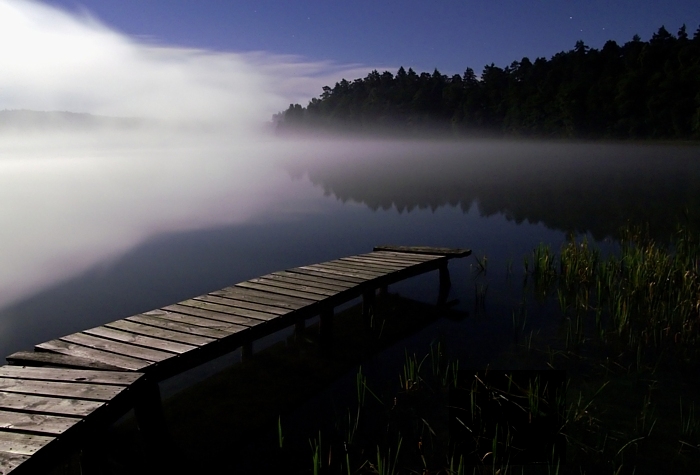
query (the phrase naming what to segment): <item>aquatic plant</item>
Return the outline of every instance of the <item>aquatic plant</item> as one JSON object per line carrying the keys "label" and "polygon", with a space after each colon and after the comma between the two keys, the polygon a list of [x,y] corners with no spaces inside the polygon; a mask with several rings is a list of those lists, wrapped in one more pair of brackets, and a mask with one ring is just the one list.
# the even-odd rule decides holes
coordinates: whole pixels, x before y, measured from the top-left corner
{"label": "aquatic plant", "polygon": [[584,239],[578,243],[572,235],[557,255],[547,246],[541,245],[533,250],[532,263],[527,274],[534,283],[533,293],[541,302],[555,291],[561,313],[566,317],[566,346],[579,345],[592,338],[617,351],[624,350],[638,367],[646,365],[657,366],[661,360],[678,365],[697,365],[700,355],[700,337],[698,323],[700,311],[700,278],[698,272],[700,249],[697,238],[684,229],[679,229],[670,245],[662,246],[651,240],[642,228],[629,227],[622,231],[619,251],[602,260],[600,251]]}

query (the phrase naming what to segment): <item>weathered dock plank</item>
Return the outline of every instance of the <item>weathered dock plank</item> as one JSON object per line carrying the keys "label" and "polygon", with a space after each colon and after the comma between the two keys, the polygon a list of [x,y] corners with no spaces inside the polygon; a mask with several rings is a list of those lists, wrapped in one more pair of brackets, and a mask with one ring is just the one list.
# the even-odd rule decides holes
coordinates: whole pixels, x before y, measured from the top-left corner
{"label": "weathered dock plank", "polygon": [[384,276],[394,271],[387,269],[373,269],[368,266],[359,265],[341,261],[339,260],[334,260],[326,263],[317,265],[319,267],[324,267],[344,271],[348,271],[367,278],[372,279]]}
{"label": "weathered dock plank", "polygon": [[241,317],[247,318],[264,322],[276,318],[277,315],[270,313],[224,304],[211,302],[206,300],[194,299],[190,299],[180,302],[178,305],[190,307]]}
{"label": "weathered dock plank", "polygon": [[33,414],[11,411],[0,410],[0,429],[54,435],[60,435],[81,421],[81,419],[61,416],[38,414]]}
{"label": "weathered dock plank", "polygon": [[81,383],[49,381],[26,380],[11,378],[0,378],[0,391],[16,393],[77,398],[81,399],[103,401],[109,401],[119,394],[123,389],[123,387],[108,385],[87,384]]}
{"label": "weathered dock plank", "polygon": [[275,273],[264,276],[265,280],[297,285],[306,286],[317,291],[318,290],[322,291],[324,295],[334,295],[354,287],[351,285],[339,285],[335,283],[325,282],[317,278],[310,278],[296,274],[284,272],[277,272]]}
{"label": "weathered dock plank", "polygon": [[471,254],[471,250],[465,249],[460,249],[422,246],[402,246],[384,245],[374,247],[374,251],[380,251],[403,252],[414,254],[421,254],[436,255],[454,257],[465,257]]}
{"label": "weathered dock plank", "polygon": [[56,353],[60,353],[78,358],[90,359],[102,363],[121,369],[137,371],[150,365],[149,361],[112,353],[78,345],[72,344],[62,340],[52,340],[47,342],[41,343],[34,347],[39,351],[47,351]]}
{"label": "weathered dock plank", "polygon": [[195,297],[195,300],[230,306],[243,309],[254,310],[266,313],[280,316],[285,315],[293,311],[290,309],[256,303],[240,299],[236,299],[214,295],[204,295]]}
{"label": "weathered dock plank", "polygon": [[181,354],[193,350],[195,346],[160,339],[110,328],[105,326],[85,330],[84,333],[94,336],[106,338],[139,346],[163,351],[176,354]]}
{"label": "weathered dock plank", "polygon": [[353,288],[357,286],[357,282],[352,282],[339,280],[325,276],[309,275],[308,273],[300,272],[294,272],[294,268],[288,271],[281,271],[273,273],[271,275],[298,279],[305,282],[310,282],[329,289],[341,291]]}
{"label": "weathered dock plank", "polygon": [[56,439],[54,437],[19,433],[1,431],[0,434],[0,452],[9,453],[19,455],[32,455]]}
{"label": "weathered dock plank", "polygon": [[[179,314],[199,317],[200,321],[205,320],[212,321],[207,325],[217,325],[213,322],[219,322],[219,326],[212,326],[212,328],[233,328],[233,325],[249,328],[264,323],[264,320],[250,318],[231,313],[221,312],[196,306],[175,304],[163,308],[163,310],[169,311],[175,314]],[[177,318],[175,315],[171,315],[167,318]]]}
{"label": "weathered dock plank", "polygon": [[35,413],[59,415],[72,416],[79,417],[88,415],[106,403],[103,401],[99,401],[51,396],[51,397],[30,394],[12,393],[4,392],[0,391],[0,409],[7,409],[29,413]]}
{"label": "weathered dock plank", "polygon": [[230,298],[239,299],[243,299],[247,301],[294,310],[300,309],[316,303],[316,301],[302,298],[280,295],[254,289],[250,289],[233,286],[218,291],[210,292],[210,295],[215,295]]}
{"label": "weathered dock plank", "polygon": [[[178,332],[168,328],[161,328],[155,325],[150,325],[136,322],[125,319],[116,321],[105,325],[105,327],[126,331],[132,333],[156,338],[169,341],[181,343],[193,346],[202,346],[213,341],[215,339],[194,334],[187,328],[183,329],[181,326]],[[150,323],[154,322],[144,319]]]}
{"label": "weathered dock plank", "polygon": [[167,329],[209,339],[208,344],[229,335],[248,329],[244,326],[182,314],[162,311],[158,313],[141,314],[130,317],[124,320],[140,323],[158,328]]}
{"label": "weathered dock plank", "polygon": [[153,362],[158,362],[173,357],[174,354],[162,351],[119,342],[105,338],[98,337],[81,332],[61,337],[60,340],[66,342],[112,353],[119,355],[133,357]]}
{"label": "weathered dock plank", "polygon": [[31,367],[5,365],[0,367],[0,377],[5,378],[67,382],[104,384],[108,385],[127,386],[138,380],[142,376],[139,374],[120,371],[96,371],[55,368]]}
{"label": "weathered dock plank", "polygon": [[314,264],[316,265],[302,266],[296,269],[315,271],[317,272],[334,275],[354,278],[358,280],[358,284],[370,281],[377,277],[377,274],[365,274],[342,268],[339,269],[332,266],[321,264]]}
{"label": "weathered dock plank", "polygon": [[398,263],[367,258],[344,258],[337,260],[337,262],[348,263],[361,266],[361,267],[374,270],[378,270],[385,273],[402,270],[414,264],[408,262],[402,263]]}
{"label": "weathered dock plank", "polygon": [[5,451],[0,451],[0,474],[6,474],[16,469],[20,465],[25,462],[30,458],[30,455],[18,454]]}
{"label": "weathered dock plank", "polygon": [[270,294],[277,294],[291,297],[295,297],[318,302],[324,300],[325,296],[293,289],[287,289],[266,284],[246,281],[235,285],[238,286],[236,287],[263,291]]}
{"label": "weathered dock plank", "polygon": [[89,434],[88,429],[96,424],[110,421],[130,408],[134,404],[129,396],[141,390],[144,375],[140,373],[73,369],[69,368],[14,366],[0,366],[0,470],[28,474],[48,472],[58,457],[78,448],[76,443]]}
{"label": "weathered dock plank", "polygon": [[66,368],[96,369],[101,370],[121,370],[122,368],[92,359],[67,355],[59,353],[53,353],[38,351],[31,352],[27,351],[20,351],[7,356],[6,359],[9,363],[19,365],[25,365],[48,366]]}
{"label": "weathered dock plank", "polygon": [[244,357],[252,352],[252,341],[295,323],[302,327],[306,318],[319,314],[322,346],[327,349],[332,329],[334,307],[361,296],[370,307],[376,290],[409,277],[434,270],[440,270],[441,295],[449,288],[448,260],[469,255],[471,251],[459,249],[395,246],[378,246],[372,252],[274,272],[166,306],[38,344],[33,352],[18,352],[8,357],[8,361],[32,366],[0,366],[0,475],[9,471],[32,473],[38,459],[43,463],[64,450],[63,444],[75,442],[86,435],[91,421],[107,420],[105,414],[121,414],[135,404],[137,417],[148,416],[139,423],[149,424],[157,418],[159,397],[156,382],[243,346]]}
{"label": "weathered dock plank", "polygon": [[286,279],[281,277],[269,276],[263,276],[263,277],[252,279],[246,282],[262,284],[279,288],[298,291],[327,297],[333,296],[343,290],[331,290],[312,285],[307,285],[304,282],[297,279]]}

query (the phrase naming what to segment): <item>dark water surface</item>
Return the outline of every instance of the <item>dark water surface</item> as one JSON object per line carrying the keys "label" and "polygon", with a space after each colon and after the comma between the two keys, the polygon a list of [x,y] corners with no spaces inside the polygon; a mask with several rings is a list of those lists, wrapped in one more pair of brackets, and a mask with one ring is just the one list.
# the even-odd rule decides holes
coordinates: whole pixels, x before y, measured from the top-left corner
{"label": "dark water surface", "polygon": [[[523,260],[541,241],[558,249],[570,233],[596,241],[603,251],[614,250],[618,229],[629,223],[647,223],[652,236],[662,242],[669,239],[679,222],[700,231],[700,147],[678,145],[588,144],[477,141],[452,143],[423,142],[296,142],[276,150],[275,160],[256,155],[250,163],[222,152],[211,159],[187,156],[149,168],[143,161],[114,158],[106,163],[115,170],[94,172],[84,181],[85,165],[54,163],[40,172],[20,165],[14,179],[33,188],[44,182],[48,189],[41,206],[29,204],[33,226],[28,234],[11,217],[18,205],[5,205],[8,246],[2,255],[16,276],[0,274],[11,295],[0,312],[0,353],[32,348],[34,344],[178,301],[276,270],[368,252],[377,244],[418,245],[471,248],[474,256],[451,262],[452,287],[450,297],[460,301],[453,309],[471,316],[461,320],[439,319],[395,345],[398,350],[383,355],[382,364],[401,364],[404,348],[422,354],[437,337],[458,350],[461,363],[474,367],[497,366],[500,357],[512,344],[513,312],[523,305]],[[437,274],[429,274],[396,285],[389,290],[431,304],[438,296]],[[325,403],[321,394],[288,419],[298,425]],[[530,328],[544,327],[550,312],[544,308],[528,313]],[[52,196],[76,195],[68,206],[56,210],[49,205]],[[477,289],[487,289],[485,307],[474,306]],[[167,396],[187,385],[177,382],[164,392]],[[477,259],[487,261],[487,273],[478,273]],[[367,370],[384,377],[376,366]],[[165,178],[157,168],[166,166]]]}
{"label": "dark water surface", "polygon": [[[36,343],[180,300],[275,270],[366,252],[378,244],[423,245],[472,248],[476,257],[488,256],[489,301],[507,306],[521,298],[506,274],[522,277],[523,257],[542,241],[558,248],[570,231],[606,243],[625,223],[649,223],[651,234],[660,240],[668,239],[679,221],[696,227],[700,221],[700,148],[692,146],[538,143],[534,142],[396,143],[390,142],[326,143],[310,150],[304,158],[285,158],[254,173],[255,187],[249,190],[241,185],[246,170],[212,166],[196,175],[201,185],[190,211],[179,219],[196,221],[186,226],[166,224],[126,250],[88,260],[81,271],[57,276],[47,283],[37,256],[62,239],[69,249],[58,248],[51,257],[68,261],[82,249],[68,246],[84,231],[66,229],[63,235],[28,236],[30,243],[19,249],[5,249],[6,259],[18,260],[27,268],[38,267],[37,277],[29,276],[24,295],[0,310],[0,350],[5,354],[30,347]],[[145,198],[162,203],[141,213],[133,226],[161,219],[172,193],[172,208],[184,207],[180,190],[191,178],[181,160],[173,166],[186,171],[173,176],[167,186]],[[453,264],[453,297],[461,299],[460,309],[473,307],[474,282],[470,278],[470,269],[476,261],[473,257]],[[221,219],[200,219],[217,210],[235,209],[242,200],[225,194],[228,172],[231,190],[242,189],[247,201],[266,203],[239,216],[220,211]],[[117,221],[133,213],[139,204],[120,202],[106,209],[97,208],[103,222]],[[47,210],[32,219],[48,221],[97,212],[84,199],[84,209]],[[411,295],[431,302],[437,286],[418,282],[402,284]],[[112,247],[116,231],[97,236],[89,245]],[[310,145],[296,142],[299,151]]]}

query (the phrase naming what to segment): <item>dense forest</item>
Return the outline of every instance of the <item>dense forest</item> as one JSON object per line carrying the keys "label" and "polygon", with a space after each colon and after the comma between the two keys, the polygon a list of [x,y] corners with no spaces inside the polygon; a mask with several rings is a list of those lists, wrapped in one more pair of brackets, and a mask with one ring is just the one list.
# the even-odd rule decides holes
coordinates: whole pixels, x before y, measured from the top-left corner
{"label": "dense forest", "polygon": [[401,67],[397,73],[372,71],[366,77],[350,81],[343,79],[333,87],[325,86],[319,98],[313,98],[305,108],[296,103],[274,117],[278,131],[332,131],[355,132],[397,131],[405,133],[419,133],[426,130],[462,135],[490,133],[520,136],[602,138],[700,139],[700,27],[690,39],[684,24],[674,36],[662,26],[646,43],[638,36],[621,46],[610,40],[600,50],[588,47],[580,40],[572,50],[556,54],[551,59],[537,58],[534,62],[526,57],[503,68],[490,64],[478,76],[470,67],[461,75],[446,76],[437,71],[420,73]]}

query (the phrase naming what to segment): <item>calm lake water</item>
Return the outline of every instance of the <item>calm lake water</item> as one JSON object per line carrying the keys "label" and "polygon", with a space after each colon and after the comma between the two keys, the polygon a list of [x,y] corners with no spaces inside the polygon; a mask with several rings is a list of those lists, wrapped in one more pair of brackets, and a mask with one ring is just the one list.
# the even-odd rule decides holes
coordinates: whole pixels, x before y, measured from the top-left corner
{"label": "calm lake water", "polygon": [[[480,141],[453,142],[333,141],[241,142],[220,140],[214,144],[149,142],[125,145],[116,138],[105,141],[60,143],[53,153],[46,144],[6,146],[0,162],[3,217],[0,282],[5,288],[0,315],[0,352],[7,354],[59,336],[164,305],[272,271],[370,251],[377,244],[424,245],[471,248],[476,256],[488,258],[488,301],[491,312],[502,306],[510,324],[510,308],[518,300],[523,258],[541,241],[558,247],[570,232],[587,236],[607,246],[623,224],[648,222],[653,236],[660,240],[668,239],[678,222],[700,224],[700,147],[680,145],[586,144]],[[460,298],[459,309],[470,311],[474,303],[473,257],[451,264],[453,283],[451,298]],[[399,291],[429,302],[437,296],[437,276],[426,276],[396,286]]]}
{"label": "calm lake water", "polygon": [[[532,292],[523,289],[523,260],[541,242],[558,249],[570,234],[596,242],[605,252],[614,251],[617,232],[623,225],[647,223],[652,237],[662,242],[669,239],[680,222],[700,232],[700,146],[494,141],[433,142],[423,141],[271,140],[211,135],[155,136],[107,134],[103,136],[0,137],[0,212],[4,247],[0,248],[0,352],[5,355],[47,340],[195,296],[277,270],[368,252],[378,244],[417,245],[470,248],[475,255],[449,263],[453,283],[449,298],[459,302],[454,308],[470,318],[434,320],[363,366],[373,381],[394,381],[407,351],[425,355],[432,341],[439,337],[465,366],[497,368],[513,348],[513,314],[527,302],[527,331],[537,331],[541,342],[551,336],[553,303],[533,302]],[[212,464],[229,463],[232,469],[254,472],[270,454],[254,452],[265,445],[236,447],[247,456],[231,459],[227,428],[234,426],[240,404],[226,375],[193,386],[239,358],[235,354],[161,385],[178,443],[199,469],[203,453]],[[300,456],[305,457],[309,438],[339,403],[338,394],[354,394],[355,370],[284,418],[290,442],[298,435]],[[126,422],[124,432],[115,431],[116,473],[136,473],[140,448],[132,446],[138,438]],[[438,290],[437,272],[396,284],[389,290],[428,303],[436,302]],[[475,305],[476,289],[486,289],[485,307]],[[256,344],[255,350],[286,337],[281,335]],[[477,272],[477,258],[487,262],[487,273]],[[195,410],[191,399],[208,402]]]}

